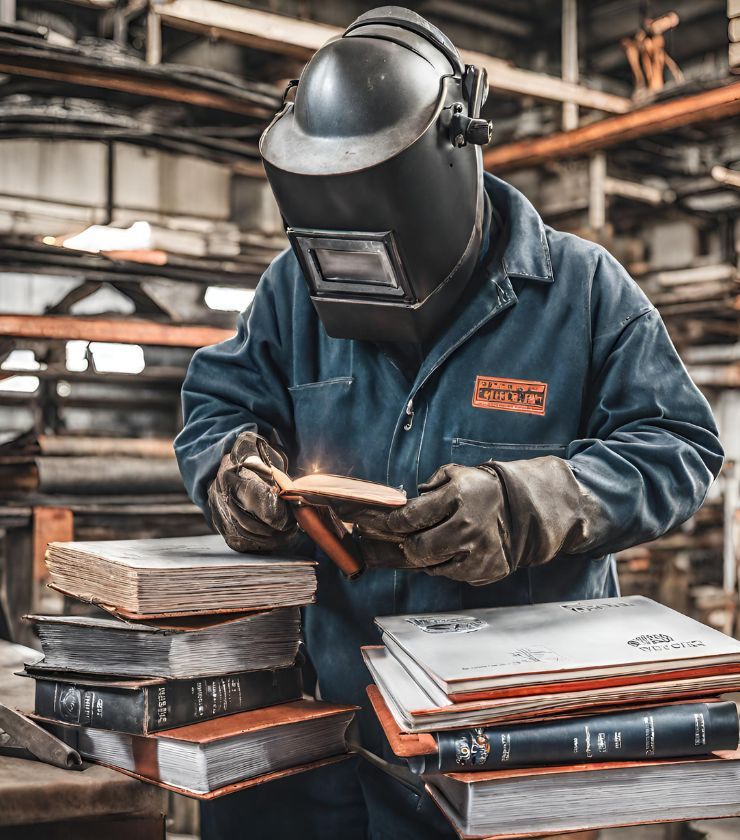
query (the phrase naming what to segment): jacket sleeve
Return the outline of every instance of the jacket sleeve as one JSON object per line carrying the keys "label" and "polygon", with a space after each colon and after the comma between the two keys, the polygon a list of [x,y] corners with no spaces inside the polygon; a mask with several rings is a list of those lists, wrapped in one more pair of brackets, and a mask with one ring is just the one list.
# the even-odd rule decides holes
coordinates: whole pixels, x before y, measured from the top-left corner
{"label": "jacket sleeve", "polygon": [[209,519],[207,493],[223,455],[230,451],[239,434],[249,429],[286,448],[292,436],[292,411],[285,374],[286,347],[281,335],[280,321],[269,276],[274,264],[260,282],[251,306],[238,317],[236,335],[222,343],[198,349],[191,360],[182,390],[183,428],[173,445],[188,494]]}
{"label": "jacket sleeve", "polygon": [[672,343],[658,313],[619,264],[606,251],[601,253],[594,274],[591,295],[592,350],[590,382],[583,422],[584,438],[571,443],[567,455],[572,472],[597,511],[587,542],[577,552],[608,553],[656,538],[687,519],[700,507],[723,462],[723,453],[710,407],[689,376]]}

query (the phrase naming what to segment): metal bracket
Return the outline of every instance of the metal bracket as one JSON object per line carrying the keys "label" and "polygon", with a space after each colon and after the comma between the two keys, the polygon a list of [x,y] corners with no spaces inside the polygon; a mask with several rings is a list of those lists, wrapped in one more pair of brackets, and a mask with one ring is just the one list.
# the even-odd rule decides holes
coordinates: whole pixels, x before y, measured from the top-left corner
{"label": "metal bracket", "polygon": [[491,141],[493,128],[491,121],[480,118],[480,113],[488,93],[487,74],[486,68],[479,68],[472,65],[466,65],[463,81],[464,94],[468,104],[467,114],[464,113],[464,105],[458,102],[453,105],[453,114],[450,125],[450,137],[454,146],[463,147],[469,143],[484,146]]}

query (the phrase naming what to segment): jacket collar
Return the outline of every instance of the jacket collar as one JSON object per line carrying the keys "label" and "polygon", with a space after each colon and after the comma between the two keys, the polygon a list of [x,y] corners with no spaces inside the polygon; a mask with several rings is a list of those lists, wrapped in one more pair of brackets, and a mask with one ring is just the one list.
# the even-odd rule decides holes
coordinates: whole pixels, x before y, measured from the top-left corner
{"label": "jacket collar", "polygon": [[487,173],[484,176],[484,187],[495,210],[496,228],[492,241],[483,243],[483,253],[477,269],[480,279],[478,288],[436,343],[422,363],[411,392],[412,397],[457,348],[463,344],[487,322],[518,302],[510,277],[549,283],[554,281],[544,224],[538,213],[524,195],[507,183]]}
{"label": "jacket collar", "polygon": [[484,187],[490,199],[504,223],[504,231],[500,234],[507,239],[501,262],[506,276],[551,283],[554,279],[544,223],[535,209],[525,196],[511,185],[488,173],[484,173]]}

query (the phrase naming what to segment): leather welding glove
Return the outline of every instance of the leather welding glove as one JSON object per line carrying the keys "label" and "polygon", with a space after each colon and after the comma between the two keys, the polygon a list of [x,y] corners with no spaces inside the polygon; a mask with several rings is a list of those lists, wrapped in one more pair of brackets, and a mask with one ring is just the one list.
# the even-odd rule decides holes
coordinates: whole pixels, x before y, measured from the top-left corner
{"label": "leather welding glove", "polygon": [[427,482],[419,486],[420,495],[401,508],[382,512],[368,511],[355,516],[360,549],[367,566],[421,569],[431,575],[440,575],[474,585],[490,584],[525,566],[546,563],[560,553],[574,553],[588,541],[590,523],[601,515],[594,503],[576,481],[565,460],[548,456],[524,461],[488,463],[473,467],[452,464],[441,467]]}
{"label": "leather welding glove", "polygon": [[288,504],[279,498],[274,488],[268,466],[263,463],[257,441],[268,454],[273,465],[283,470],[287,470],[287,459],[282,453],[267,444],[265,440],[252,431],[245,431],[239,435],[229,453],[222,458],[218,472],[208,491],[208,502],[213,525],[232,549],[241,552],[265,552],[282,548],[289,544],[297,532],[297,525]]}

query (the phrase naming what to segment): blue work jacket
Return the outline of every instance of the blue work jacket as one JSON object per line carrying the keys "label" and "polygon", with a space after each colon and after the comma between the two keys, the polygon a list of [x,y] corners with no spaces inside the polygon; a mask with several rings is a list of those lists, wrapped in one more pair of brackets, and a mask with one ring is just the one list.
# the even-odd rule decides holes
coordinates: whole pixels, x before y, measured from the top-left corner
{"label": "blue work jacket", "polygon": [[609,525],[605,539],[584,555],[560,556],[545,565],[522,569],[496,584],[479,587],[405,570],[374,570],[349,583],[325,557],[320,558],[317,603],[305,610],[305,636],[324,699],[367,705],[364,690],[369,678],[360,659],[359,646],[379,642],[373,619],[384,614],[450,611],[475,607],[601,597],[617,594],[610,552],[654,538],[691,516],[701,504],[724,458],[710,408],[687,374],[654,307],[617,261],[601,246],[549,228],[524,196],[501,180],[486,174],[484,187],[502,223],[487,251],[497,257],[480,261],[475,292],[441,333],[411,383],[375,343],[329,338],[313,308],[298,263],[290,250],[278,255],[259,283],[252,305],[239,318],[235,337],[195,353],[183,387],[184,427],[174,446],[191,497],[207,513],[207,490],[221,459],[241,432],[252,428],[268,438],[277,433],[289,457],[293,475],[315,470],[347,475],[403,487],[409,495],[442,464],[476,465],[489,460],[512,461],[550,455],[564,458]]}

